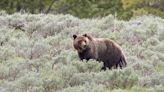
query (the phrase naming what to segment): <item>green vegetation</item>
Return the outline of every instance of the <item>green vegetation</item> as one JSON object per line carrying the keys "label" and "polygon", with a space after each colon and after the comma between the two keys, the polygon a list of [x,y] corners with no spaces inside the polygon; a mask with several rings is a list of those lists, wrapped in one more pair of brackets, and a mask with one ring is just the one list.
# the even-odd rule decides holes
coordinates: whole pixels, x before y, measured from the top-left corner
{"label": "green vegetation", "polygon": [[[1,12],[0,15],[0,92],[164,92],[164,19],[159,17],[151,16],[143,16],[132,19],[128,21],[120,21],[116,19],[110,15],[102,18],[82,19],[77,18],[70,15],[32,14],[22,14],[16,13],[11,15]],[[72,45],[72,35],[77,33],[88,33],[96,37],[110,38],[120,44],[127,57],[128,65],[127,67],[121,70],[119,69],[115,69],[104,71],[100,71],[102,64],[97,62],[93,60],[87,61],[89,62],[79,60],[77,54]]]}
{"label": "green vegetation", "polygon": [[60,14],[58,13],[66,14],[70,14],[76,16],[80,18],[90,18],[95,17],[106,16],[110,14],[115,15],[120,19],[128,20],[132,17],[139,16],[139,15],[152,14],[157,16],[164,17],[164,9],[163,4],[164,6],[164,0],[1,0],[0,5],[0,10],[6,10],[8,14],[9,13],[19,12],[19,11],[23,12],[24,9],[26,11],[24,12],[37,13],[49,13]]}

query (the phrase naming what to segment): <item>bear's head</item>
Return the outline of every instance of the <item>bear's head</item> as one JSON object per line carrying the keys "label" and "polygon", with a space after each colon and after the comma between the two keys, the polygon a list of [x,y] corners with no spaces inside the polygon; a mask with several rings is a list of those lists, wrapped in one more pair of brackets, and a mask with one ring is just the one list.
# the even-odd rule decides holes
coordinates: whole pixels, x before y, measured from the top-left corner
{"label": "bear's head", "polygon": [[73,35],[73,41],[74,39],[73,44],[74,48],[79,52],[77,53],[81,53],[88,50],[89,49],[89,45],[91,40],[91,38],[88,34],[84,34],[82,35]]}

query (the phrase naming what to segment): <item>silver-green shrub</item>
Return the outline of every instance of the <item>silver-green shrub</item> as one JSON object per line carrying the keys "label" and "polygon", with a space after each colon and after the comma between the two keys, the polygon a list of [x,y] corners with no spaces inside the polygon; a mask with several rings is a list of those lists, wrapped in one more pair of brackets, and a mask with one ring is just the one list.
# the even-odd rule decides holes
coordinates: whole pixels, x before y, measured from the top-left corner
{"label": "silver-green shrub", "polygon": [[[164,70],[164,19],[154,16],[150,15],[146,15],[134,18],[128,21],[123,21],[115,19],[112,15],[100,18],[80,19],[70,15],[64,15],[60,14],[56,15],[48,14],[21,14],[17,13],[10,15],[2,12],[0,15],[0,92],[163,92],[164,90],[164,74],[163,76]],[[103,63],[94,60],[84,61],[79,60],[76,50],[73,48],[72,41],[73,43],[72,35],[79,33],[81,34],[86,33],[90,34],[95,37],[99,37],[112,39],[120,45],[125,54],[127,58],[128,64],[126,68],[122,69],[113,69],[104,71],[100,69],[103,65]]]}

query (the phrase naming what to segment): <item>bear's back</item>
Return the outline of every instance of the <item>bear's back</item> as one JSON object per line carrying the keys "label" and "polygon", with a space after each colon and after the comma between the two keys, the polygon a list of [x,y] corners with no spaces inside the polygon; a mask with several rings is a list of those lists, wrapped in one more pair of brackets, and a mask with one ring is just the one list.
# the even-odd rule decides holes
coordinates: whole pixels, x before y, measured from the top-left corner
{"label": "bear's back", "polygon": [[121,48],[118,44],[113,41],[109,39],[101,38],[94,38],[95,43],[97,52],[98,54],[98,60],[103,61],[105,66],[110,68],[116,64],[118,64],[120,61],[121,56],[122,58],[123,53]]}

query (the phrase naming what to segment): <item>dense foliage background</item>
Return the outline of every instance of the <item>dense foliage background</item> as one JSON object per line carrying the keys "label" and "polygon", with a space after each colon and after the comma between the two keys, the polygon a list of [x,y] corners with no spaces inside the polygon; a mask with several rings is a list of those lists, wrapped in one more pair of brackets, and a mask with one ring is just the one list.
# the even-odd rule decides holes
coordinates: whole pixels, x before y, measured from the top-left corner
{"label": "dense foliage background", "polygon": [[164,0],[1,0],[0,5],[0,10],[6,10],[8,13],[21,12],[19,11],[23,12],[23,11],[31,13],[53,13],[57,14],[59,13],[66,14],[70,14],[76,16],[80,18],[84,18],[101,16],[105,16],[111,14],[115,15],[120,19],[124,19],[128,20],[132,17],[139,16],[139,15],[152,14],[157,16],[164,17]]}
{"label": "dense foliage background", "polygon": [[[0,15],[0,92],[164,92],[164,19],[150,15],[152,16],[143,16],[132,19],[128,21],[120,21],[116,19],[111,15],[106,16],[101,18],[81,19],[74,17],[70,15],[32,14],[24,14],[16,13],[11,15],[1,12]],[[72,45],[72,34],[79,34],[88,33],[95,37],[100,37],[113,39],[115,41],[120,44],[127,57],[128,62],[128,66],[122,70],[118,69],[114,69],[105,71],[100,71],[102,64],[92,60],[88,62],[83,62],[79,61],[77,54]]]}

